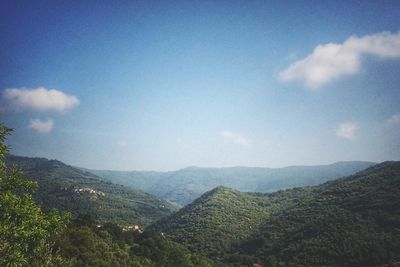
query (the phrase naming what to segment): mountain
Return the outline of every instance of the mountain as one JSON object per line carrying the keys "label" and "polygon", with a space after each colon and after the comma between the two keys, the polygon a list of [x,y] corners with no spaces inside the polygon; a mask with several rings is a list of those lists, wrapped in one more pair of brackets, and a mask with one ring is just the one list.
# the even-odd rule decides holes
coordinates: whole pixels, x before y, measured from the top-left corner
{"label": "mountain", "polygon": [[185,245],[190,249],[214,259],[221,260],[235,264],[251,265],[255,263],[267,266],[398,266],[400,262],[400,162],[384,162],[353,175],[317,186],[290,189],[271,193],[244,193],[223,187],[219,187],[206,193],[189,205],[149,227],[150,230],[160,232],[169,239]]}
{"label": "mountain", "polygon": [[192,167],[170,172],[152,172],[89,170],[97,175],[103,177],[111,182],[134,187],[159,197],[181,205],[185,205],[191,202],[202,194],[218,186],[227,186],[234,189],[245,192],[272,192],[277,190],[309,185],[314,185],[349,175],[369,167],[376,163],[353,161],[351,162],[338,162],[330,165],[308,166],[296,166],[281,168],[230,167],[228,168],[202,168]]}
{"label": "mountain", "polygon": [[294,204],[297,200],[308,195],[311,189],[307,188],[299,188],[271,193],[245,193],[220,186],[204,194],[199,198],[170,216],[163,219],[151,226],[150,230],[163,233],[166,236],[176,242],[183,244],[193,251],[197,251],[212,258],[220,260],[229,253],[234,245],[246,240],[259,230],[264,223],[273,213],[289,207]]}
{"label": "mountain", "polygon": [[50,160],[43,158],[32,158],[9,155],[5,158],[7,166],[15,164],[22,168],[25,177],[38,182],[39,187],[35,195],[35,200],[47,210],[52,208],[56,208],[62,211],[69,211],[75,214],[84,214],[88,213],[96,216],[99,222],[105,222],[109,221],[121,224],[136,224],[144,227],[176,210],[176,206],[149,194],[133,188],[114,184],[99,177],[89,172],[78,169],[56,160]]}

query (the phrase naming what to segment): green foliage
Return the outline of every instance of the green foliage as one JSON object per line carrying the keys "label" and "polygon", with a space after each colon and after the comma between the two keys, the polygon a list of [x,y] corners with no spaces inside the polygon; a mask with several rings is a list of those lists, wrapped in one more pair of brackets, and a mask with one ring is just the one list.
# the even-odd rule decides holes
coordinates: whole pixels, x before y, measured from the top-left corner
{"label": "green foliage", "polygon": [[95,170],[90,171],[113,182],[128,186],[132,186],[162,198],[181,205],[185,205],[190,203],[204,193],[218,186],[226,186],[244,192],[271,192],[284,189],[303,186],[320,184],[324,182],[346,176],[374,165],[372,162],[355,162],[338,162],[330,165],[312,166],[297,166],[273,169],[273,168],[236,167],[222,168],[202,168],[192,167],[170,172],[111,171]]}
{"label": "green foliage", "polygon": [[377,165],[355,175],[318,186],[298,188],[266,194],[260,193],[243,193],[226,188],[220,187],[205,194],[200,198],[171,216],[156,223],[150,229],[162,232],[170,239],[188,246],[193,251],[218,260],[224,260],[235,266],[250,266],[254,263],[259,263],[265,266],[369,266],[390,265],[400,261],[400,162],[387,162]]}
{"label": "green foliage", "polygon": [[[135,190],[111,185],[100,180],[92,175],[70,167],[56,161],[10,157],[14,162],[18,160],[29,173],[31,180],[22,179],[22,171],[15,166],[7,168],[5,162],[5,154],[9,151],[3,143],[6,135],[10,131],[0,124],[0,266],[102,266],[106,267],[111,266],[119,267],[128,266],[148,267],[163,266],[180,266],[184,267],[205,266],[215,266],[213,262],[204,257],[190,252],[182,246],[167,240],[159,234],[124,232],[119,225],[112,223],[106,223],[100,226],[93,216],[93,209],[88,209],[89,213],[77,216],[70,224],[70,215],[61,215],[53,208],[46,215],[35,203],[32,195],[38,188],[38,181],[44,188],[36,197],[49,207],[49,200],[56,200],[56,205],[66,205],[66,209],[73,207],[61,202],[68,200],[64,198],[57,198],[60,186],[66,188],[70,186],[83,186],[79,182],[84,183],[85,187],[93,186],[96,190],[100,188],[113,197],[108,202],[98,199],[88,199],[80,204],[96,201],[102,203],[100,207],[106,205],[107,208],[97,209],[99,217],[103,219],[119,213],[110,213],[108,209],[114,204],[116,209],[120,208],[119,203],[126,201],[137,201],[143,210],[141,215],[150,221],[154,212],[152,205],[166,204],[141,192],[136,195],[130,196]],[[43,174],[44,178],[32,179],[34,174]],[[124,209],[132,207],[128,203],[120,213],[128,212]],[[93,208],[92,204],[83,207]],[[147,211],[151,216],[145,217]]]}
{"label": "green foliage", "polygon": [[[281,211],[269,217],[257,235],[263,241],[257,245],[251,247],[251,252],[265,260],[265,255],[274,255],[278,260],[293,265],[316,266],[377,266],[400,260],[400,162],[386,162],[373,167],[356,175],[313,188],[307,199],[302,198],[297,204]],[[250,252],[248,244],[242,244],[240,251]]]}
{"label": "green foliage", "polygon": [[15,166],[11,168],[7,168],[5,162],[5,155],[8,151],[7,147],[4,143],[6,135],[11,132],[2,124],[0,124],[0,266],[49,266],[62,264],[62,260],[54,248],[54,244],[56,239],[66,227],[68,220],[68,215],[61,215],[55,210],[51,210],[47,215],[36,205],[31,194],[37,189],[37,183],[24,179],[22,171]]}
{"label": "green foliage", "polygon": [[86,218],[77,218],[73,223],[65,234],[58,240],[58,245],[64,258],[69,259],[72,266],[113,266],[117,267],[128,266],[166,266],[175,267],[216,266],[213,262],[199,255],[191,253],[182,246],[167,240],[159,234],[151,233],[146,233],[142,234],[131,232],[124,232],[118,225],[111,223],[104,224],[100,227],[91,220]]}
{"label": "green foliage", "polygon": [[[228,256],[233,247],[251,236],[254,232],[258,230],[269,216],[274,212],[284,206],[290,206],[293,200],[284,193],[280,192],[267,195],[260,193],[244,193],[223,187],[217,187],[217,188],[205,194],[200,198],[196,200],[173,215],[158,222],[150,227],[151,230],[162,232],[174,241],[185,245],[193,251],[197,251],[211,258],[221,260]],[[295,189],[292,196],[297,196],[304,191]]]}
{"label": "green foliage", "polygon": [[[31,158],[8,155],[6,159],[9,164],[18,164],[24,171],[27,178],[39,184],[39,188],[34,196],[38,203],[43,206],[45,210],[50,210],[52,207],[62,211],[68,211],[75,215],[89,213],[101,223],[110,221],[122,224],[137,224],[144,227],[160,218],[169,215],[178,208],[166,201],[160,199],[136,189],[114,184],[104,180],[93,174],[65,164],[56,160],[49,160],[42,158]],[[86,192],[77,192],[78,189],[89,188],[105,194],[103,195],[97,195]]]}

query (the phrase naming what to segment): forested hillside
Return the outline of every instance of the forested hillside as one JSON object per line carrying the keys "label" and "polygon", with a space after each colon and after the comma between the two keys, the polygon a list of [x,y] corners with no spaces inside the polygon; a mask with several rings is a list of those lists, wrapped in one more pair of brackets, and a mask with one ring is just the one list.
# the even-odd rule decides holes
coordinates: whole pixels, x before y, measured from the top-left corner
{"label": "forested hillside", "polygon": [[56,247],[67,264],[64,266],[99,266],[110,267],[108,266],[123,267],[127,266],[136,267],[176,266],[183,267],[195,267],[199,266],[203,267],[224,266],[216,263],[199,254],[193,253],[183,246],[165,239],[161,234],[147,232],[143,233],[124,231],[117,225],[112,223],[107,223],[99,227],[96,222],[87,216],[79,216],[70,223],[69,227],[57,241]]}
{"label": "forested hillside", "polygon": [[218,187],[201,196],[201,197],[172,215],[150,226],[150,230],[162,232],[169,238],[188,247],[194,251],[198,251],[210,257],[221,260],[231,253],[232,248],[246,240],[260,229],[263,224],[273,213],[293,205],[297,199],[302,198],[308,195],[311,189],[307,188],[299,188],[267,194],[261,193],[244,193],[224,187]]}
{"label": "forested hillside", "polygon": [[90,170],[90,171],[115,183],[134,187],[162,198],[179,204],[183,206],[191,202],[202,194],[218,186],[226,186],[240,191],[249,192],[272,192],[277,190],[310,185],[316,185],[331,180],[352,174],[375,164],[371,162],[362,162],[355,161],[351,162],[338,162],[330,165],[308,166],[296,166],[281,168],[265,168],[243,167],[215,168],[206,168],[190,167],[176,171],[166,172],[114,171]]}
{"label": "forested hillside", "polygon": [[170,239],[185,245],[192,250],[215,259],[224,260],[233,264],[248,264],[259,263],[269,266],[375,266],[383,265],[394,266],[400,262],[400,162],[385,162],[351,176],[317,186],[298,188],[266,194],[256,193],[243,193],[226,188],[217,188],[205,194],[190,205],[152,226],[151,229],[162,232]]}
{"label": "forested hillside", "polygon": [[93,174],[67,165],[57,160],[50,160],[42,158],[32,158],[9,155],[5,158],[8,166],[15,164],[22,168],[25,177],[38,182],[39,187],[35,195],[37,202],[47,210],[52,208],[56,208],[61,211],[69,211],[76,215],[89,213],[96,217],[99,222],[113,222],[123,224],[136,224],[144,227],[176,210],[175,206],[167,202],[142,191],[105,181]]}

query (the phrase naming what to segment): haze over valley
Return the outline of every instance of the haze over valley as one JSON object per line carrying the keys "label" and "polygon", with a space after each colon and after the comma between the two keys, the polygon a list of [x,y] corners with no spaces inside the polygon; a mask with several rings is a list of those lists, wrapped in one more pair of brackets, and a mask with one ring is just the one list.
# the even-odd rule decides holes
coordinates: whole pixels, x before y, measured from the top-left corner
{"label": "haze over valley", "polygon": [[219,186],[226,186],[244,192],[271,192],[288,188],[319,184],[331,180],[355,173],[375,164],[371,162],[338,162],[330,165],[310,166],[293,166],[282,168],[262,168],[242,167],[220,168],[204,168],[192,167],[170,172],[148,172],[132,171],[128,172],[116,171],[88,170],[91,172],[105,178],[114,183],[128,186],[132,186],[182,206],[188,204],[205,192]]}

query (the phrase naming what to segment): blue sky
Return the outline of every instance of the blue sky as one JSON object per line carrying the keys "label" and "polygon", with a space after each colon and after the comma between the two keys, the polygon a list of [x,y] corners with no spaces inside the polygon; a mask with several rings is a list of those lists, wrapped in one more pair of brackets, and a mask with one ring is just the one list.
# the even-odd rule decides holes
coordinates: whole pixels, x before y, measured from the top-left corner
{"label": "blue sky", "polygon": [[90,168],[132,170],[171,170],[189,166],[261,166],[274,167],[304,164],[308,165],[329,163],[342,160],[400,161],[400,1],[83,1],[68,1],[61,3],[54,1],[31,1],[27,3],[3,0],[0,12],[0,119],[15,131],[8,141],[14,154],[58,159],[70,164]]}

